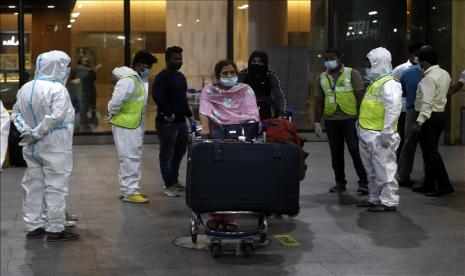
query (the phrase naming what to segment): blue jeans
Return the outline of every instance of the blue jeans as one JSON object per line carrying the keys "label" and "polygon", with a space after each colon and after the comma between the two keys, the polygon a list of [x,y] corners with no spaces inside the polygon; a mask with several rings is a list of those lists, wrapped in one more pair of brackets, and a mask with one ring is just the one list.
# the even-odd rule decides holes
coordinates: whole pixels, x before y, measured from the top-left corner
{"label": "blue jeans", "polygon": [[163,122],[156,122],[156,129],[160,142],[159,163],[163,180],[167,188],[175,184],[178,180],[180,163],[187,150],[188,140],[188,128],[185,122],[180,123],[178,122],[167,123]]}

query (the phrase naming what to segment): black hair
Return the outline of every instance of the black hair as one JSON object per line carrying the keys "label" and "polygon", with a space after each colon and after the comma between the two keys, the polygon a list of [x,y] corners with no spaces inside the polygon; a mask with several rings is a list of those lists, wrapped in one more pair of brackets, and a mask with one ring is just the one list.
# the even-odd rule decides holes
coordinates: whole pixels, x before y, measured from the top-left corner
{"label": "black hair", "polygon": [[132,62],[132,66],[134,67],[138,63],[150,65],[150,66],[155,63],[157,63],[157,58],[148,52],[146,51],[138,51],[135,55]]}
{"label": "black hair", "polygon": [[177,46],[171,46],[173,47],[169,47],[166,49],[165,56],[165,60],[168,61],[171,57],[173,53],[177,53],[181,54],[183,51],[183,49],[181,47]]}
{"label": "black hair", "polygon": [[420,61],[425,61],[432,65],[437,65],[438,63],[438,56],[435,50],[431,46],[427,45],[421,47],[419,52],[418,57]]}
{"label": "black hair", "polygon": [[335,53],[338,58],[342,57],[341,56],[341,54],[339,50],[334,48],[327,48],[325,51],[326,55],[327,54]]}
{"label": "black hair", "polygon": [[420,48],[425,44],[421,42],[413,42],[408,45],[408,51],[411,55],[412,54],[415,52],[420,50]]}
{"label": "black hair", "polygon": [[214,69],[215,73],[215,77],[218,79],[220,78],[220,74],[222,69],[226,66],[231,65],[233,66],[236,72],[236,74],[238,73],[236,64],[231,60],[221,60],[215,65]]}

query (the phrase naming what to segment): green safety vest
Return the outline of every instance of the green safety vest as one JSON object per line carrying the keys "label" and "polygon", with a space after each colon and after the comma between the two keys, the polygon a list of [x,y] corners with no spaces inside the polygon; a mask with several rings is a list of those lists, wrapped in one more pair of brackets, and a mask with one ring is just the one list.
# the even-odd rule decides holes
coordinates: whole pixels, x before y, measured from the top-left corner
{"label": "green safety vest", "polygon": [[354,116],[357,115],[357,103],[356,99],[351,82],[352,68],[344,67],[342,72],[337,80],[335,84],[331,82],[327,72],[323,72],[320,76],[320,84],[325,94],[324,115],[328,116],[332,116],[335,112],[338,105],[344,113]]}
{"label": "green safety vest", "polygon": [[394,79],[393,75],[388,75],[378,79],[369,86],[363,99],[361,105],[360,110],[359,121],[359,125],[363,128],[371,130],[379,131],[383,130],[384,126],[384,119],[385,111],[384,104],[382,100],[382,87],[386,82]]}
{"label": "green safety vest", "polygon": [[129,77],[129,78],[133,79],[136,84],[134,91],[130,98],[124,102],[117,115],[113,115],[110,122],[114,125],[130,129],[135,129],[140,125],[142,118],[142,114],[145,101],[145,89],[142,83],[136,76],[132,75],[123,75],[121,79]]}

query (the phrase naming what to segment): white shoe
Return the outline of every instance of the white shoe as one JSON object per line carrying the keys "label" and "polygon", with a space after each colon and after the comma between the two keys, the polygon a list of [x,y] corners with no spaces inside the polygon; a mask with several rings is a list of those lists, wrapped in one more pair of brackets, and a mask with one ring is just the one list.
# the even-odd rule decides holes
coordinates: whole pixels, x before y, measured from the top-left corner
{"label": "white shoe", "polygon": [[76,225],[76,221],[69,220],[65,220],[64,225],[64,227],[74,227]]}
{"label": "white shoe", "polygon": [[181,192],[185,191],[185,186],[183,186],[179,181],[175,183],[174,182],[174,186],[175,186],[177,191]]}
{"label": "white shoe", "polygon": [[70,214],[66,212],[65,213],[66,218],[64,218],[68,221],[78,221],[79,219],[79,217],[75,214]]}
{"label": "white shoe", "polygon": [[167,188],[165,187],[164,186],[163,193],[166,195],[170,197],[179,197],[179,194],[178,193],[175,185],[172,186]]}

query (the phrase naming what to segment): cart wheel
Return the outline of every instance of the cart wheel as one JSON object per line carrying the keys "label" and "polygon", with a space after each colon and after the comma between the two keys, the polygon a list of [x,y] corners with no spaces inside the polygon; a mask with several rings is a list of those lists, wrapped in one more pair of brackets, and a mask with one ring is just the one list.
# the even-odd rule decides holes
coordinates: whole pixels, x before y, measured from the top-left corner
{"label": "cart wheel", "polygon": [[191,234],[191,239],[192,243],[196,244],[197,242],[197,234]]}
{"label": "cart wheel", "polygon": [[213,258],[218,258],[221,254],[220,245],[218,244],[212,244],[211,249],[211,254]]}
{"label": "cart wheel", "polygon": [[260,243],[264,243],[265,242],[267,238],[267,234],[265,233],[261,233],[259,237],[259,239]]}
{"label": "cart wheel", "polygon": [[250,257],[252,250],[252,244],[250,243],[244,243],[242,246],[242,250],[244,258],[245,257]]}

